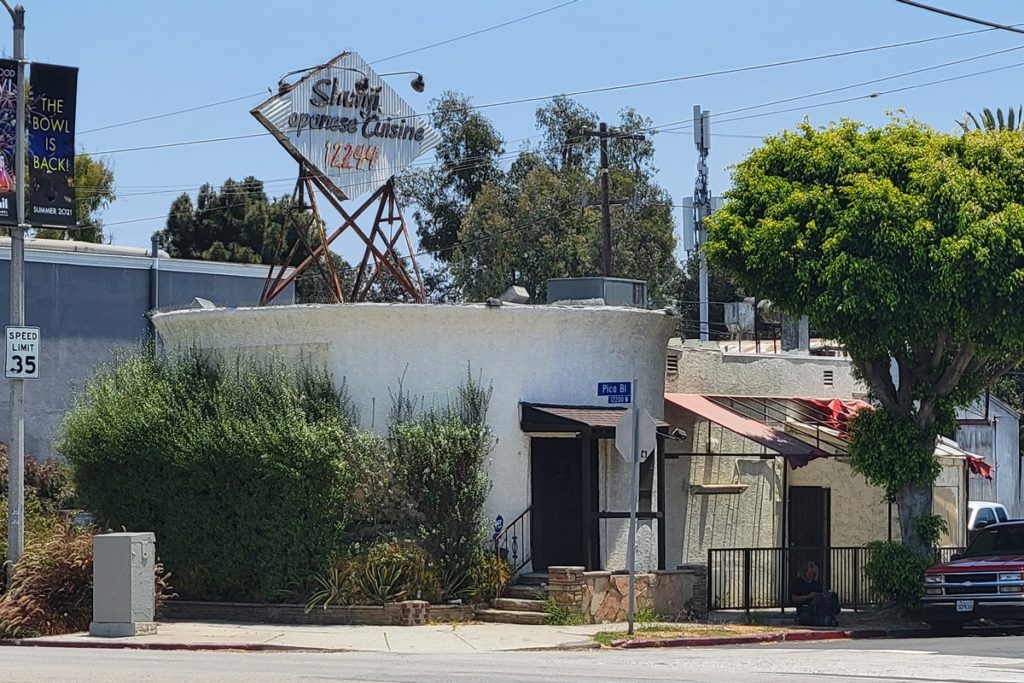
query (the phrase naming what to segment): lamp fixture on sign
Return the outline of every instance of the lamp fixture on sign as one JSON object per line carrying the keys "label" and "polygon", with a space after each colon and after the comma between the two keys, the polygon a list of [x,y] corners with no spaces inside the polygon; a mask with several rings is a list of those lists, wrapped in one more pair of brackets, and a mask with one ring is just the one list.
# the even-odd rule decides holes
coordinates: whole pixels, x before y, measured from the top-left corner
{"label": "lamp fixture on sign", "polygon": [[[363,77],[355,81],[354,86],[355,92],[362,94],[370,90],[369,76],[360,69],[329,64],[321,64],[313,66],[294,70],[283,75],[278,82],[278,93],[283,95],[288,92],[294,87],[295,83],[288,83],[286,79],[290,76],[301,73],[305,73],[319,69],[334,69],[358,73]],[[395,75],[414,75],[409,85],[415,92],[422,93],[425,89],[425,79],[421,73],[414,71],[397,71],[377,75],[378,78]]]}

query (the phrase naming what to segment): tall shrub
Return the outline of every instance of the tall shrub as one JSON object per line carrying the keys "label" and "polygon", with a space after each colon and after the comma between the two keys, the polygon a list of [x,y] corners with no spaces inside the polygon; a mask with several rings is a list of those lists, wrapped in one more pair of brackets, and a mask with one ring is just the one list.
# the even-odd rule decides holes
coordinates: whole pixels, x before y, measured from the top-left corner
{"label": "tall shrub", "polygon": [[483,543],[483,509],[490,486],[487,474],[487,460],[495,442],[485,420],[492,392],[467,373],[467,378],[445,408],[433,408],[416,415],[413,402],[400,387],[391,416],[393,459],[397,479],[408,503],[411,524],[428,551],[444,565],[467,571]]}
{"label": "tall shrub", "polygon": [[345,535],[357,521],[366,518],[367,494],[384,479],[374,471],[384,465],[373,454],[380,444],[354,434],[347,400],[324,371],[291,372],[279,360],[226,362],[191,351],[165,361],[147,350],[125,355],[93,377],[64,420],[56,447],[72,465],[80,503],[107,526],[155,532],[161,557],[175,577],[175,587],[184,599],[268,600],[328,565]]}

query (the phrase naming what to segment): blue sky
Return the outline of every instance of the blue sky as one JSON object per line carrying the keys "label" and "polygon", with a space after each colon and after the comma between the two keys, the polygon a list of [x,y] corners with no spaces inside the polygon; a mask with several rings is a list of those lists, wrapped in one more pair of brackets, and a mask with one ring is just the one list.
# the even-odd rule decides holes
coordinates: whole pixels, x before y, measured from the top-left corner
{"label": "blue sky", "polygon": [[[88,133],[90,129],[263,91],[287,71],[318,63],[348,48],[372,61],[558,5],[562,0],[413,2],[409,0],[369,3],[318,0],[257,1],[22,0],[27,10],[26,52],[29,60],[79,66],[78,148],[102,156],[114,169],[119,199],[103,216],[115,244],[148,245],[150,234],[162,228],[169,203],[184,190],[194,194],[200,184],[253,175],[265,180],[272,195],[289,193],[296,170],[293,160],[269,137],[132,152],[113,152],[130,147],[263,132],[248,111],[262,96],[186,114]],[[579,0],[549,13],[484,34],[374,65],[378,71],[418,70],[426,76],[427,92],[413,93],[402,76],[391,81],[417,111],[428,111],[430,99],[448,89],[464,92],[479,104],[700,73],[968,31],[978,27],[897,4],[894,0],[808,1]],[[877,125],[896,107],[940,129],[952,130],[966,109],[1018,105],[1024,58],[1024,50],[733,116],[757,114],[753,119],[714,121],[710,184],[716,194],[728,187],[728,167],[742,159],[760,137],[792,126],[806,115],[817,125],[846,116]],[[1024,36],[994,31],[925,44],[757,71],[581,96],[576,98],[611,122],[623,106],[633,106],[659,124],[688,118],[697,102],[713,114],[883,77],[1024,44]],[[656,135],[658,178],[676,200],[691,193],[696,159],[690,133]],[[934,0],[944,7],[1008,23],[1024,21],[1024,8],[1010,0]],[[532,103],[485,109],[508,141],[535,135]],[[1016,64],[1007,70],[821,108],[814,104]],[[9,55],[11,34],[4,29],[0,46]],[[769,115],[764,113],[794,107],[801,110]],[[352,254],[352,243],[339,246],[343,254]]]}

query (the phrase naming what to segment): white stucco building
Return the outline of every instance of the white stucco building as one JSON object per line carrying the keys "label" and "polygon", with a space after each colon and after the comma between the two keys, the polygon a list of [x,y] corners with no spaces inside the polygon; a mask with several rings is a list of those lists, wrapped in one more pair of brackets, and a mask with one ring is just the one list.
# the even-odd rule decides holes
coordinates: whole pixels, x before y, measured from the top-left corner
{"label": "white stucco building", "polygon": [[[634,401],[659,419],[663,412],[665,349],[675,322],[665,313],[609,306],[471,305],[366,304],[283,306],[259,308],[188,310],[157,314],[152,318],[166,353],[194,345],[224,354],[270,354],[327,367],[339,383],[343,379],[360,412],[362,428],[386,432],[388,411],[400,377],[405,391],[427,402],[443,403],[470,371],[494,389],[487,420],[497,441],[490,463],[491,488],[485,511],[492,519],[500,514],[507,526],[518,519],[517,550],[532,549],[533,566],[541,571],[554,564],[582,565],[592,569],[624,568],[627,525],[621,514],[628,509],[628,467],[613,447],[614,426],[624,409],[597,395],[598,383],[635,381]],[[651,458],[642,478],[648,511],[639,536],[638,566],[654,569],[658,563],[658,524],[656,458]]]}

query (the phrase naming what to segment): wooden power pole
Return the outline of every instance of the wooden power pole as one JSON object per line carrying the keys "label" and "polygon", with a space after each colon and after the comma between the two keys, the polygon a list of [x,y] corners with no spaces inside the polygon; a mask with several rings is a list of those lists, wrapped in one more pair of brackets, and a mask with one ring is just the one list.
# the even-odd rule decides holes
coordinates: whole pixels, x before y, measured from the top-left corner
{"label": "wooden power pole", "polygon": [[613,276],[613,265],[610,208],[612,204],[624,204],[628,200],[611,200],[609,196],[609,170],[608,143],[609,139],[624,139],[642,141],[646,139],[643,135],[619,133],[602,122],[597,131],[590,130],[582,132],[584,137],[598,137],[600,142],[600,149],[602,228],[603,274],[607,278]]}

